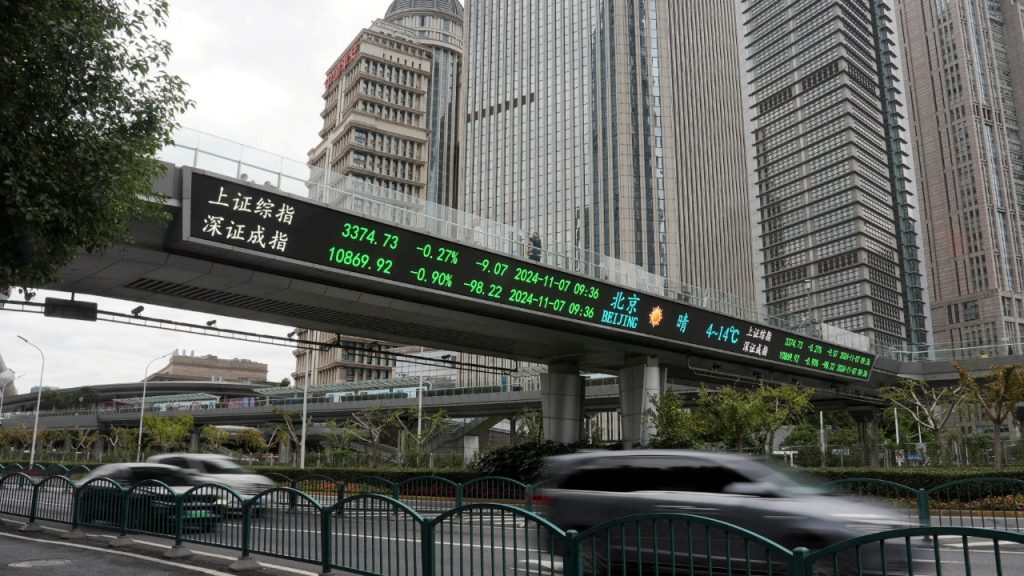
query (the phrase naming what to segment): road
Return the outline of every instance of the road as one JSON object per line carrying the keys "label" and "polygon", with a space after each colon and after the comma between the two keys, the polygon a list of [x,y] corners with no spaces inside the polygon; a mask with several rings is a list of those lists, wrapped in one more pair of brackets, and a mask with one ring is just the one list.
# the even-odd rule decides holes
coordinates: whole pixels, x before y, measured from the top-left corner
{"label": "road", "polygon": [[[558,547],[540,545],[542,540],[552,539],[552,531],[524,514],[500,510],[471,509],[461,514],[440,520],[433,529],[435,565],[455,574],[450,567],[487,567],[485,573],[560,574],[562,566],[559,556],[547,551]],[[405,512],[374,501],[368,501],[365,507],[347,509],[344,515],[333,515],[327,521],[333,564],[372,573],[397,574],[409,572],[421,562],[423,531],[419,522]],[[294,507],[282,498],[275,503],[262,509],[259,516],[251,520],[251,550],[254,555],[283,558],[296,557],[308,559],[308,563],[295,564],[314,571],[321,560],[322,521],[316,508],[299,499]],[[915,564],[914,575],[962,575],[997,574],[995,553],[998,546],[1000,568],[1003,574],[1024,574],[1024,544],[943,535],[935,542],[917,538],[911,541],[917,558],[928,560]],[[184,533],[184,543],[220,549],[224,555],[237,557],[242,546],[243,524],[241,517],[224,517],[211,531]],[[69,491],[61,490],[40,491],[37,507],[42,517],[70,523]],[[32,490],[9,487],[0,492],[0,510],[29,510]],[[88,524],[112,536],[116,527],[113,518],[97,518]],[[166,534],[131,534],[135,538],[171,544],[172,538]],[[989,517],[983,526],[992,528],[992,521]],[[982,526],[982,519],[977,519],[975,526]]]}

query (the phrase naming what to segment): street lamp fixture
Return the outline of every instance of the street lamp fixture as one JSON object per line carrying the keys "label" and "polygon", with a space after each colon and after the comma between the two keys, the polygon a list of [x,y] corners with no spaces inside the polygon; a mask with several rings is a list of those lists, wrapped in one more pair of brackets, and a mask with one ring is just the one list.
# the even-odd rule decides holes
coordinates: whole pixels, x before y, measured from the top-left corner
{"label": "street lamp fixture", "polygon": [[37,398],[34,419],[29,467],[34,466],[34,459],[36,447],[38,428],[38,422],[43,384],[43,380],[45,365],[45,356],[42,350],[37,346],[19,334],[17,337],[37,350],[41,356],[40,380],[37,390]]}
{"label": "street lamp fixture", "polygon": [[147,364],[143,379],[142,398],[140,406],[140,412],[137,445],[137,462],[141,462],[141,456],[143,429],[143,421],[145,409],[146,394],[150,368],[153,363],[174,353],[171,351],[153,359]]}

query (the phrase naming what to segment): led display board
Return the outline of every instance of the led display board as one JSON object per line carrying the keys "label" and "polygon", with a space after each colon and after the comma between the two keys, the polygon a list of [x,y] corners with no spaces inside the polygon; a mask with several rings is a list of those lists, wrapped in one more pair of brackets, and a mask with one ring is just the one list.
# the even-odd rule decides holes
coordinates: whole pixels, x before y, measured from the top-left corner
{"label": "led display board", "polygon": [[768,362],[807,369],[850,380],[867,380],[875,360],[873,355],[705,310],[689,303],[663,298],[566,272],[533,261],[490,252],[468,243],[462,244],[350,214],[292,196],[281,194],[202,174],[192,172],[190,197],[186,195],[183,239],[212,242],[448,294],[528,310],[551,317],[708,348]]}

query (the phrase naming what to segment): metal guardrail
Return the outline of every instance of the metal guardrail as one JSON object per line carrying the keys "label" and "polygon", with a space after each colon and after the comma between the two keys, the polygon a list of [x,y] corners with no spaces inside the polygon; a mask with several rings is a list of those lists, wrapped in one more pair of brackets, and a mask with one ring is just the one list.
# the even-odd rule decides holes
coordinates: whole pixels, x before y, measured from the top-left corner
{"label": "metal guardrail", "polygon": [[[374,576],[412,575],[540,574],[581,576],[593,574],[759,573],[819,576],[873,573],[881,574],[950,573],[944,564],[951,556],[964,565],[964,573],[1021,574],[1020,560],[1003,549],[1024,543],[1024,534],[988,528],[949,526],[927,526],[867,534],[815,550],[786,546],[739,527],[710,518],[683,514],[641,514],[614,519],[581,532],[560,529],[541,516],[523,508],[497,503],[461,503],[436,515],[424,515],[405,502],[383,494],[362,493],[324,504],[293,488],[273,488],[247,498],[221,485],[202,485],[180,493],[160,482],[148,481],[126,488],[104,477],[81,485],[61,475],[37,481],[22,471],[0,477],[0,514],[70,525],[72,529],[87,526],[118,531],[121,536],[136,534],[173,539],[176,547],[194,543],[238,551],[240,562],[250,562],[253,553],[319,565],[323,574],[336,570]],[[426,485],[421,478],[407,484],[420,490]],[[941,546],[953,538],[953,551]],[[952,486],[932,488],[935,494]]]}
{"label": "metal guardrail", "polygon": [[[959,480],[924,489],[916,489],[899,483],[869,478],[851,478],[827,482],[822,485],[834,492],[883,501],[920,526],[944,526],[994,529],[1024,533],[1024,480],[1001,477],[981,477]],[[545,484],[528,484],[506,477],[492,476],[476,478],[461,484],[438,476],[418,476],[397,482],[378,476],[363,476],[344,481],[320,474],[311,474],[294,478],[278,473],[267,473],[279,487],[303,494],[323,506],[334,505],[354,496],[379,495],[403,502],[421,514],[437,514],[469,504],[484,503],[499,503],[518,507],[530,511],[537,511],[538,496]],[[89,473],[90,467],[82,465],[67,467],[58,464],[25,466],[14,463],[0,466],[0,477],[19,475],[39,481],[57,477],[70,478],[73,482]]]}
{"label": "metal guardrail", "polygon": [[925,489],[916,489],[900,484],[871,478],[853,478],[829,482],[824,485],[838,492],[884,500],[916,520],[920,526],[946,526],[991,529],[1024,533],[1024,524],[1021,517],[1024,513],[1024,481],[1012,478],[982,477],[954,481]]}

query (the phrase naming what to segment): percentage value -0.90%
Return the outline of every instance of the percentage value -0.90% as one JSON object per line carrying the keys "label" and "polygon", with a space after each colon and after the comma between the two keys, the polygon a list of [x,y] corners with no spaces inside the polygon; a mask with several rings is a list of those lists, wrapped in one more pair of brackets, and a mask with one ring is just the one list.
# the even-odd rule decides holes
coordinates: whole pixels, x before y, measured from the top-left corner
{"label": "percentage value -0.90%", "polygon": [[453,275],[449,273],[440,271],[429,271],[422,267],[411,272],[418,282],[427,283],[431,285],[450,288],[453,284]]}

